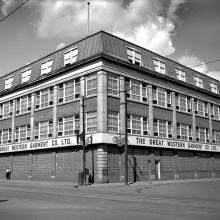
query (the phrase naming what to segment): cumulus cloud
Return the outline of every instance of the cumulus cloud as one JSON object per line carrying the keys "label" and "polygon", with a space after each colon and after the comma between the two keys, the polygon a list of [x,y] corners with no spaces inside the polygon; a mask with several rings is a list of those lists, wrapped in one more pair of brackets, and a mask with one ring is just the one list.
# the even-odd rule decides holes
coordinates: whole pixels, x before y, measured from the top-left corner
{"label": "cumulus cloud", "polygon": [[197,71],[205,74],[209,76],[218,80],[220,80],[220,73],[219,71],[215,71],[209,70],[207,65],[206,65],[204,61],[201,60],[201,59],[194,55],[185,55],[180,58],[179,58],[178,62],[193,69]]}
{"label": "cumulus cloud", "polygon": [[58,44],[56,48],[56,50],[58,50],[66,46],[66,44],[62,42]]}
{"label": "cumulus cloud", "polygon": [[[125,0],[91,0],[90,9],[90,29],[92,33],[103,29],[156,52],[166,56],[174,52],[175,49],[172,43],[172,39],[177,19],[176,12],[180,4],[184,4],[185,0],[166,0],[168,4],[167,13],[164,13],[164,5],[158,0],[131,0],[125,4]],[[83,0],[43,0],[38,3],[38,11],[40,18],[36,27],[37,33],[39,37],[44,38],[56,37],[61,39],[66,38],[78,39],[87,34],[87,1]],[[163,12],[166,16],[161,16]]]}

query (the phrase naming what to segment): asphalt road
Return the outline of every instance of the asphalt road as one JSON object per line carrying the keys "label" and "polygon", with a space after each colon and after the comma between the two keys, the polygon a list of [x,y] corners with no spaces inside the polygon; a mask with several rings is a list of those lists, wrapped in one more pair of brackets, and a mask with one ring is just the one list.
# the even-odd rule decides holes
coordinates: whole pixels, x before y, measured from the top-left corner
{"label": "asphalt road", "polygon": [[153,185],[146,184],[125,186],[121,185],[106,186],[91,186],[75,188],[69,185],[32,184],[11,182],[9,183],[4,182],[0,184],[0,220],[84,220],[103,220],[107,219],[122,220],[137,220],[141,219],[152,220],[177,220],[181,219],[188,220],[220,220],[220,181],[206,181],[204,182],[199,182]]}

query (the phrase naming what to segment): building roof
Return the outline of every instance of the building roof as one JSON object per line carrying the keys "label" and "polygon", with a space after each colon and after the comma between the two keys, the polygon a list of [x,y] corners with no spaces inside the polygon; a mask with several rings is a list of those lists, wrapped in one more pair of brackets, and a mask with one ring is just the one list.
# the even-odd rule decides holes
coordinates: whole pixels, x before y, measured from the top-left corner
{"label": "building roof", "polygon": [[[194,75],[199,76],[203,81],[203,90],[211,91],[210,82],[212,82],[216,84],[218,88],[218,95],[220,91],[220,81],[203,74],[178,63],[160,55],[132,43],[103,31],[101,31],[94,34],[74,43],[52,53],[31,63],[24,66],[0,78],[0,94],[6,93],[22,86],[27,85],[44,78],[57,74],[61,71],[63,71],[67,68],[70,68],[64,66],[64,53],[72,48],[78,48],[78,54],[76,62],[70,65],[74,66],[87,60],[97,55],[107,54],[122,61],[128,62],[127,47],[133,48],[141,53],[141,64],[142,68],[145,68],[154,72],[158,75],[154,70],[153,58],[161,60],[165,63],[166,67],[166,75],[175,79],[177,79],[175,68],[180,68],[185,71],[186,75],[186,81],[187,83],[195,86]],[[49,59],[53,59],[52,69],[50,73],[42,76],[41,73],[41,64]],[[21,72],[28,68],[32,68],[30,79],[25,83],[21,83]],[[5,80],[13,76],[13,82],[11,88],[6,90],[5,87]]]}

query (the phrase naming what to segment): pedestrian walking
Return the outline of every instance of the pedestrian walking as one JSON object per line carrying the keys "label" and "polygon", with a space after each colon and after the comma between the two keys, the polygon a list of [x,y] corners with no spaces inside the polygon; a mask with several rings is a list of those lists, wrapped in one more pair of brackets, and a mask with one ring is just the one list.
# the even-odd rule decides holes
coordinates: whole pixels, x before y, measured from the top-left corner
{"label": "pedestrian walking", "polygon": [[9,180],[10,180],[11,172],[9,168],[7,168],[6,171],[6,179]]}

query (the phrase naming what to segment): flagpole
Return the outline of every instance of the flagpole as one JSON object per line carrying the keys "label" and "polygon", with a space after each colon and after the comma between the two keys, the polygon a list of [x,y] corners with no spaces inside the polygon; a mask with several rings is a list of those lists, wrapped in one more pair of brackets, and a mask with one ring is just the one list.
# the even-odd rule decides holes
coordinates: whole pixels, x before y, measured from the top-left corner
{"label": "flagpole", "polygon": [[91,35],[90,34],[90,29],[89,25],[90,19],[90,2],[87,2],[88,6],[88,15],[87,28],[87,36]]}

